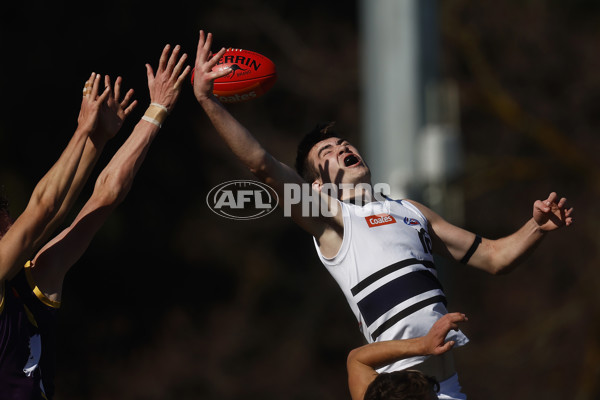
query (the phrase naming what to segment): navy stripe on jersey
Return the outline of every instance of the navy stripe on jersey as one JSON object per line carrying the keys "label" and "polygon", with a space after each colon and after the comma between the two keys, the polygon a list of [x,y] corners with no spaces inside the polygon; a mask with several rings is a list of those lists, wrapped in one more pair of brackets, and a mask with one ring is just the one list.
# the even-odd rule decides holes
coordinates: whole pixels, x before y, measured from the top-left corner
{"label": "navy stripe on jersey", "polygon": [[405,318],[409,315],[429,305],[435,304],[440,302],[447,306],[447,302],[445,296],[439,295],[421,301],[412,305],[401,311],[392,317],[387,320],[374,331],[371,335],[373,341],[375,341],[380,335],[399,321]]}
{"label": "navy stripe on jersey", "polygon": [[437,289],[442,290],[442,286],[436,277],[430,272],[426,270],[417,270],[400,276],[378,288],[357,303],[361,313],[367,325],[370,325],[380,317],[394,307],[399,304],[414,297],[426,292]]}
{"label": "navy stripe on jersey", "polygon": [[352,295],[355,296],[361,291],[376,281],[387,275],[405,267],[418,264],[424,265],[426,267],[431,269],[435,269],[434,263],[430,261],[422,260],[418,260],[413,258],[400,261],[382,269],[372,274],[360,282],[355,286],[351,290]]}

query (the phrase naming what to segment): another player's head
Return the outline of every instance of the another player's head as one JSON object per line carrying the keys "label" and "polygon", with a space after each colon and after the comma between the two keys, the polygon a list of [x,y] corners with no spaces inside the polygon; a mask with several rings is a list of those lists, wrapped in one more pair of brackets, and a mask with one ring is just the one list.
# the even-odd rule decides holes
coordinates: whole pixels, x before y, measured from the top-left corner
{"label": "another player's head", "polygon": [[378,375],[368,387],[364,396],[364,400],[437,400],[438,396],[436,394],[439,390],[439,384],[434,378],[424,375],[422,372],[414,370],[405,370],[403,371],[396,371],[389,373],[382,373]]}
{"label": "another player's head", "polygon": [[0,186],[0,238],[4,236],[4,235],[8,230],[12,224],[12,221],[10,217],[9,210],[8,206],[9,206],[8,200],[4,194],[3,190]]}
{"label": "another player's head", "polygon": [[295,166],[297,171],[307,182],[312,183],[316,182],[321,183],[370,183],[370,170],[360,155],[357,149],[335,132],[334,123],[330,122],[318,125],[305,136],[298,146]]}

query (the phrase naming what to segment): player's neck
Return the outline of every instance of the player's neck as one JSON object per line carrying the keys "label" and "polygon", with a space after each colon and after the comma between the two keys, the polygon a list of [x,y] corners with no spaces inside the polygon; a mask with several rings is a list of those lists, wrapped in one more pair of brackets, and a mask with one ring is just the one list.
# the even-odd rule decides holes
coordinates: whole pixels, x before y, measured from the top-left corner
{"label": "player's neck", "polygon": [[361,184],[348,188],[344,188],[342,184],[341,186],[338,198],[340,201],[357,205],[364,205],[378,200],[374,197],[374,192],[370,184]]}

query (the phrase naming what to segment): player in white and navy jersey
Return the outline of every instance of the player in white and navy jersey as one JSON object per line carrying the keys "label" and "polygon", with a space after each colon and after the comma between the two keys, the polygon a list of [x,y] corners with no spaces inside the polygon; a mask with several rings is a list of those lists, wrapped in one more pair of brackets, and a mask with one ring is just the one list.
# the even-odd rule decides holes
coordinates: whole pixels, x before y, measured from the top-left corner
{"label": "player in white and navy jersey", "polygon": [[[357,149],[334,132],[331,125],[319,126],[309,133],[299,146],[295,170],[274,158],[220,103],[212,93],[214,80],[226,74],[227,70],[213,71],[213,67],[224,53],[225,48],[213,55],[211,51],[212,35],[200,31],[194,74],[194,95],[220,136],[234,153],[258,179],[272,187],[282,199],[286,200],[286,185],[310,185],[309,198],[318,197],[325,206],[325,212],[309,213],[301,201],[286,205],[293,220],[313,237],[322,261],[337,280],[369,341],[378,341],[388,337],[407,338],[425,333],[438,318],[446,313],[446,300],[432,264],[431,252],[495,274],[511,270],[536,246],[546,233],[572,223],[571,210],[566,208],[566,200],[553,193],[544,200],[534,201],[533,216],[517,232],[498,240],[485,239],[449,223],[424,205],[408,200],[377,199],[372,191],[370,170]],[[454,369],[451,352],[442,357],[430,357],[425,360],[413,359],[401,363],[394,368],[413,367],[437,378],[441,384],[440,399],[464,399]],[[367,213],[358,219],[358,209],[349,203],[368,198]],[[467,339],[460,333],[455,335],[458,343],[465,343]],[[328,190],[332,185],[339,188],[334,195]]]}

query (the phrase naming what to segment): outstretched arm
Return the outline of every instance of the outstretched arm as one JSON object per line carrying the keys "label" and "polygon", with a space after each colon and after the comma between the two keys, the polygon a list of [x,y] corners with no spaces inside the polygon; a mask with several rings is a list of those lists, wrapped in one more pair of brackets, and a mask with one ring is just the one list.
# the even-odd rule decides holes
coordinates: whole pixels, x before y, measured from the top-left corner
{"label": "outstretched arm", "polygon": [[362,400],[367,388],[377,375],[376,369],[405,358],[423,355],[440,355],[451,349],[454,345],[453,341],[444,342],[449,330],[458,329],[458,323],[467,321],[466,315],[459,313],[451,313],[445,315],[436,322],[425,336],[411,339],[374,342],[355,349],[349,353],[347,361],[348,382],[352,400]]}
{"label": "outstretched arm", "polygon": [[[121,93],[122,77],[117,78],[113,89],[110,78],[107,74],[105,77],[104,86],[108,93],[106,100],[98,110],[98,118],[87,140],[75,175],[63,202],[58,212],[53,219],[46,227],[43,234],[37,240],[34,249],[41,247],[64,219],[78,197],[107,142],[114,137],[121,127],[125,119],[137,105],[137,100],[131,101],[134,92],[132,88],[125,94],[124,98],[120,100]],[[92,92],[93,85],[99,83],[101,78],[100,74],[92,73],[84,88],[82,102],[89,102]],[[87,124],[89,111],[82,106],[78,119],[80,125]]]}
{"label": "outstretched arm", "polygon": [[276,186],[286,182],[302,183],[303,181],[290,167],[281,163],[271,156],[249,131],[230,114],[213,94],[213,88],[214,80],[231,73],[229,68],[213,71],[219,59],[223,56],[225,49],[223,48],[217,53],[213,55],[211,51],[212,33],[205,35],[204,31],[200,31],[200,37],[198,45],[194,77],[194,93],[197,99],[221,137],[237,158],[253,173],[265,183]]}
{"label": "outstretched arm", "polygon": [[99,95],[99,82],[95,79],[89,96],[83,99],[77,129],[58,160],[37,184],[28,203],[27,207],[0,241],[0,283],[6,279],[12,278],[23,266],[25,262],[32,254],[47,227],[54,219],[61,208],[75,176],[76,171],[81,159],[87,140],[97,123],[100,108],[108,96],[108,89]]}
{"label": "outstretched arm", "polygon": [[[194,74],[194,93],[197,100],[204,110],[222,139],[234,154],[256,177],[270,186],[275,190],[281,199],[285,198],[284,184],[295,184],[300,185],[306,182],[299,176],[295,170],[273,157],[249,131],[231,115],[213,94],[213,88],[214,80],[231,73],[228,68],[212,70],[225,52],[225,47],[213,55],[211,51],[212,39],[212,34],[200,31]],[[326,222],[321,218],[313,218],[302,216],[302,207],[299,203],[291,206],[292,219],[304,229],[317,238],[327,232],[332,222],[341,227],[341,213],[337,213],[337,217],[333,222],[330,217]]]}
{"label": "outstretched arm", "polygon": [[35,281],[45,295],[53,301],[60,301],[63,279],[69,268],[78,260],[89,245],[93,237],[116,206],[122,202],[132,186],[134,178],[146,155],[152,142],[158,133],[162,122],[175,105],[181,90],[181,85],[191,68],[184,66],[187,55],[179,57],[180,47],[176,45],[171,54],[171,46],[166,46],[162,53],[156,75],[150,65],[146,65],[151,104],[144,116],[136,126],[128,138],[99,175],[93,193],[71,225],[41,249],[33,261],[33,272]]}
{"label": "outstretched arm", "polygon": [[573,222],[572,213],[574,208],[567,208],[567,198],[559,198],[555,191],[544,200],[535,201],[533,207],[533,216],[516,232],[506,237],[494,240],[483,238],[449,223],[434,212],[423,205],[413,202],[424,214],[430,222],[434,250],[440,254],[493,274],[499,274],[509,272],[519,265],[537,246],[548,232],[556,230],[564,226],[569,227]]}

